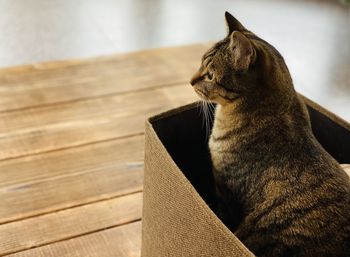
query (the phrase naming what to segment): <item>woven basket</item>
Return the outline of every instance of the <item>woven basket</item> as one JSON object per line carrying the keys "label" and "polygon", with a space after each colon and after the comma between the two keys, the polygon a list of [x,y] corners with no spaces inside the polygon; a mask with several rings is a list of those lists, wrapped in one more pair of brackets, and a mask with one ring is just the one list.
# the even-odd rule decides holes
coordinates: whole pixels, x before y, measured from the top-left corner
{"label": "woven basket", "polygon": [[[210,161],[205,132],[203,128],[198,103],[194,103],[150,118],[146,123],[145,169],[144,180],[142,234],[142,244],[141,257],[199,257],[203,256],[214,257],[236,257],[254,256],[222,222],[215,214],[215,202],[213,181],[210,169]],[[314,134],[326,150],[341,163],[350,163],[350,124],[331,113],[308,99],[302,97],[307,105],[310,115]]]}

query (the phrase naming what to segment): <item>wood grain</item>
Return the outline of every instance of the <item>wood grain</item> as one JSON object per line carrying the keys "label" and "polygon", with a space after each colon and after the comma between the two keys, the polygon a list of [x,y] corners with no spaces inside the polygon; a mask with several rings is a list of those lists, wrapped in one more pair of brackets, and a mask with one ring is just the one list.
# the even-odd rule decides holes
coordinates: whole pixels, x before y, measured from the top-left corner
{"label": "wood grain", "polygon": [[[8,185],[0,188],[0,197],[1,201],[0,210],[0,223],[8,222],[72,207],[75,206],[135,192],[142,190],[143,174],[143,137],[135,137],[109,142],[92,147],[86,147],[78,151],[70,150],[48,155],[38,156],[32,160],[31,166],[40,169],[39,163],[43,165],[47,169],[41,171],[45,176],[33,169],[29,169],[25,171],[25,166],[22,166],[27,181],[20,183]],[[63,167],[67,170],[62,174]],[[113,154],[117,157],[113,160]],[[13,171],[9,165],[8,169]]]}
{"label": "wood grain", "polygon": [[198,65],[200,56],[207,46],[202,45],[181,48],[155,50],[84,61],[62,62],[0,70],[0,141],[2,148],[0,152],[0,256],[13,253],[13,256],[139,256],[140,224],[123,225],[141,218],[141,195],[143,176],[144,121],[149,116],[198,99],[187,81]]}
{"label": "wood grain", "polygon": [[0,226],[0,256],[7,254],[25,250],[30,248],[79,236],[80,235],[89,233],[120,225],[141,219],[142,199],[142,192],[130,195],[121,197],[82,206],[52,213],[20,221],[7,224]]}
{"label": "wood grain", "polygon": [[101,175],[105,169],[122,166],[132,168],[142,167],[143,163],[144,141],[143,135],[116,140],[112,140],[104,142],[85,145],[80,147],[66,149],[20,158],[12,159],[4,161],[0,161],[0,193],[6,191],[11,191],[16,192],[15,188],[21,188],[30,187],[31,184],[54,180],[60,177],[70,176],[97,171],[101,171]]}
{"label": "wood grain", "polygon": [[197,45],[182,48],[162,49],[81,61],[58,62],[0,70],[0,143],[2,147],[0,154],[0,255],[27,256],[139,256],[140,246],[140,223],[121,225],[141,218],[141,203],[143,172],[144,121],[149,116],[198,99],[187,81],[198,67],[200,57],[209,45]]}
{"label": "wood grain", "polygon": [[211,44],[199,44],[178,48],[170,48],[151,50],[102,58],[97,58],[81,61],[77,60],[73,61],[56,62],[37,65],[31,65],[0,70],[0,112],[5,111],[77,100],[78,99],[94,98],[111,94],[172,84],[188,82],[191,76],[199,66],[201,56]]}
{"label": "wood grain", "polygon": [[0,152],[0,159],[11,158],[85,144],[98,141],[142,133],[144,128],[144,120],[149,116],[183,104],[191,102],[198,98],[188,84],[171,87],[134,92],[118,95],[58,105],[12,112],[0,113],[0,144],[3,148]]}
{"label": "wood grain", "polygon": [[79,237],[28,250],[10,255],[7,257],[140,257],[141,241],[141,222],[135,222],[126,225]]}
{"label": "wood grain", "polygon": [[199,65],[200,56],[208,47],[208,43],[178,48],[152,50],[109,57],[41,64],[0,70],[0,140],[0,255],[9,254],[13,257],[26,256],[40,257],[63,256],[121,257],[140,256],[140,222],[132,222],[141,218],[141,204],[143,173],[144,121],[149,116],[198,99],[187,81]]}

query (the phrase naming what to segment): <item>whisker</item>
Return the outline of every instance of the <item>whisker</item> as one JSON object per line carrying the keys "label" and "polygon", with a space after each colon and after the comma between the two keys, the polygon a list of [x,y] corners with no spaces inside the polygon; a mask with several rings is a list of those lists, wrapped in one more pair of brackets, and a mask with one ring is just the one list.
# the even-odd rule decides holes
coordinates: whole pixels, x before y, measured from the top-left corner
{"label": "whisker", "polygon": [[210,124],[210,128],[213,122],[214,122],[215,114],[215,108],[214,104],[209,102],[208,105],[209,105],[210,115],[210,123],[209,126]]}
{"label": "whisker", "polygon": [[201,103],[201,110],[202,116],[201,114],[202,118],[202,128],[204,128],[205,124],[205,113],[204,106],[204,102],[202,99],[200,103]]}
{"label": "whisker", "polygon": [[207,107],[205,101],[203,101],[203,110],[204,118],[205,132],[205,136],[207,136],[206,132],[207,134]]}
{"label": "whisker", "polygon": [[209,104],[210,115],[211,119],[211,124],[214,120],[215,114],[215,106],[213,105],[214,104],[209,102],[208,104]]}
{"label": "whisker", "polygon": [[202,101],[198,101],[197,107],[198,105],[199,108],[199,115],[202,116]]}
{"label": "whisker", "polygon": [[199,103],[198,101],[199,111],[200,116],[202,116],[202,128],[204,129],[206,138],[207,139],[209,138],[211,133],[212,125],[214,121],[215,115],[215,105],[212,103],[201,99],[201,100]]}
{"label": "whisker", "polygon": [[209,102],[205,101],[206,107],[206,134],[206,135],[208,139],[210,135],[210,130],[211,130],[210,126],[211,120],[212,119],[210,106]]}

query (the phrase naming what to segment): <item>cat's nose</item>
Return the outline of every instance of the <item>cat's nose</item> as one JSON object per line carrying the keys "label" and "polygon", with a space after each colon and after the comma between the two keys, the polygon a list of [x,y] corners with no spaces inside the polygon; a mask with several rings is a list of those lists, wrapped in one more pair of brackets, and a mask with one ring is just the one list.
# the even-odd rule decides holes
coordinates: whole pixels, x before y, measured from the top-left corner
{"label": "cat's nose", "polygon": [[201,78],[201,74],[200,72],[196,72],[193,76],[190,81],[190,83],[193,87]]}

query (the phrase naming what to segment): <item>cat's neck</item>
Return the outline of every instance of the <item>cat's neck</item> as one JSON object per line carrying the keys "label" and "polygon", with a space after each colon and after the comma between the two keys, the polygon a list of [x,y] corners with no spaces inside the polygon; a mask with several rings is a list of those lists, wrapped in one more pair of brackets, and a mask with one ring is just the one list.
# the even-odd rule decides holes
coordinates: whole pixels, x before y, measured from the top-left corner
{"label": "cat's neck", "polygon": [[243,134],[249,128],[259,134],[259,129],[267,128],[265,127],[272,126],[282,125],[285,123],[292,123],[296,125],[300,128],[304,128],[308,131],[311,127],[307,111],[304,104],[296,93],[294,96],[288,99],[284,99],[280,102],[275,101],[275,102],[268,101],[265,103],[259,103],[254,106],[247,106],[240,102],[224,105],[218,104],[216,108],[213,130],[213,134],[220,135],[229,130],[241,131]]}
{"label": "cat's neck", "polygon": [[242,111],[247,109],[240,108],[239,104],[235,105],[217,105],[215,115],[214,123],[209,143],[213,165],[217,170],[225,169],[227,163],[226,152],[230,155],[230,163],[237,161],[239,163],[243,155],[248,155],[252,152],[259,151],[259,149],[270,149],[274,147],[273,141],[268,140],[266,141],[261,138],[274,139],[279,142],[285,141],[287,145],[291,143],[295,145],[313,137],[307,112],[304,105],[297,96],[290,107],[286,109],[276,109],[266,107],[266,110]]}
{"label": "cat's neck", "polygon": [[246,101],[241,101],[241,102],[226,104],[224,105],[218,104],[216,110],[215,116],[215,120],[219,126],[219,124],[223,124],[227,127],[232,128],[239,128],[246,125],[247,121],[256,126],[263,123],[267,123],[270,121],[275,121],[279,117],[289,111],[290,104],[285,102],[282,104],[275,102],[271,101],[261,102],[260,103],[254,102],[251,104]]}

